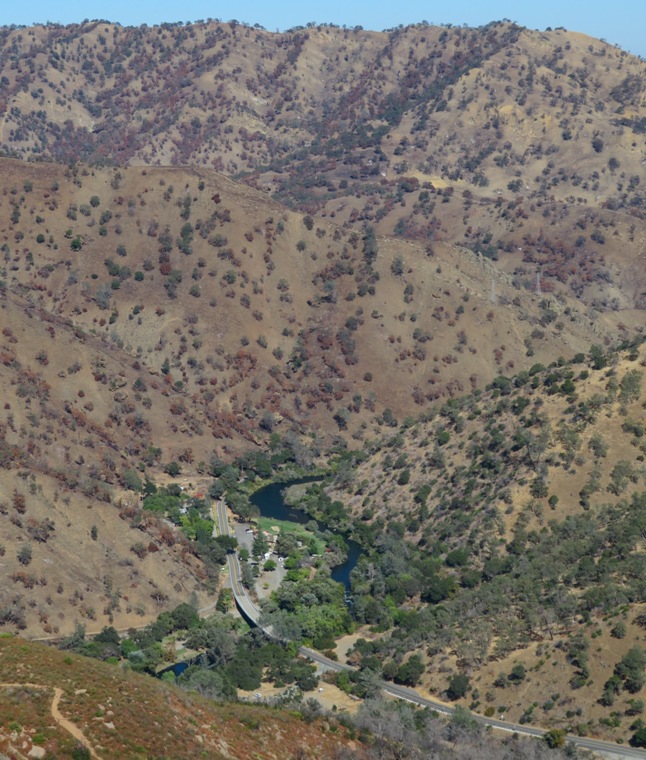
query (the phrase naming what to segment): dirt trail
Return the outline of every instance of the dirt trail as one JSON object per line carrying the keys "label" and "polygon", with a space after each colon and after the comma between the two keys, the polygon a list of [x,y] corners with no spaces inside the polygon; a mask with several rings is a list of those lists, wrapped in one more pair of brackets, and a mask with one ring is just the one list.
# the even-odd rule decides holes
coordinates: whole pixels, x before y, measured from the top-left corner
{"label": "dirt trail", "polygon": [[5,688],[18,688],[23,687],[39,689],[48,689],[53,688],[54,696],[51,705],[51,714],[56,723],[69,733],[89,750],[91,757],[97,760],[102,760],[90,743],[79,728],[61,714],[58,708],[59,704],[64,692],[61,688],[28,683],[0,683],[0,687]]}

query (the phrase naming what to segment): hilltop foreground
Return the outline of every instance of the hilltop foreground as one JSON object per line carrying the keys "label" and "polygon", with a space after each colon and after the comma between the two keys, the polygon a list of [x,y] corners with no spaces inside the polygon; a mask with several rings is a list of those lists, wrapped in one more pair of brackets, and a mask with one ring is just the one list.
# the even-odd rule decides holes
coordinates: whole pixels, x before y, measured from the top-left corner
{"label": "hilltop foreground", "polygon": [[[307,722],[285,711],[241,704],[217,704],[192,692],[186,692],[155,679],[119,669],[115,666],[10,637],[0,639],[0,750],[12,758],[21,756],[42,757],[29,752],[33,746],[46,748],[48,757],[74,757],[74,751],[79,745],[91,748],[93,757],[114,758],[250,758],[335,757],[341,749],[355,747],[342,727],[328,732],[322,721]],[[50,709],[54,697],[57,710]]]}

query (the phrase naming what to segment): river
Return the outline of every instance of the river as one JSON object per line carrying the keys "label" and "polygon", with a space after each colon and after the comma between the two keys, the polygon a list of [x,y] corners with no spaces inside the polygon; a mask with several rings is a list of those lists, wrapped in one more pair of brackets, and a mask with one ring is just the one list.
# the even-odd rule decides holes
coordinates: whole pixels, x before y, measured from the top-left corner
{"label": "river", "polygon": [[[284,483],[273,483],[262,488],[253,494],[250,500],[259,510],[263,517],[293,522],[304,525],[310,522],[316,522],[318,529],[322,531],[327,529],[303,511],[292,507],[285,503],[283,496],[284,489],[290,486],[316,481],[320,478],[304,478]],[[334,581],[344,584],[346,591],[346,599],[350,594],[350,575],[357,563],[362,551],[360,546],[356,542],[344,535],[343,539],[348,547],[347,559],[341,564],[331,569],[331,577]]]}

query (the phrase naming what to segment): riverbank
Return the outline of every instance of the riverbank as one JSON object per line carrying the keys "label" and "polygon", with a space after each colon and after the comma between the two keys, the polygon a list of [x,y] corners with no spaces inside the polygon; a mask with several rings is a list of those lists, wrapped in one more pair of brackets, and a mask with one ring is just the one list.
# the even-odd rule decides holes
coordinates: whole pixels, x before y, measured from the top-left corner
{"label": "riverbank", "polygon": [[251,497],[259,491],[269,486],[279,484],[296,484],[313,482],[325,479],[332,474],[329,468],[319,468],[311,470],[305,470],[298,468],[291,468],[276,472],[276,474],[269,478],[244,479],[239,485],[241,490]]}
{"label": "riverbank", "polygon": [[[320,541],[317,545],[312,545],[312,554],[323,554],[331,552],[331,557],[338,556],[342,550],[346,558],[331,566],[331,579],[344,585],[347,598],[351,593],[350,575],[362,553],[361,547],[346,535],[341,533],[336,533],[297,506],[311,484],[320,479],[315,476],[299,479],[295,482],[279,481],[267,484],[253,495],[250,500],[260,513],[260,519],[266,525],[291,525],[291,531],[307,531]],[[316,534],[310,527],[315,528]]]}

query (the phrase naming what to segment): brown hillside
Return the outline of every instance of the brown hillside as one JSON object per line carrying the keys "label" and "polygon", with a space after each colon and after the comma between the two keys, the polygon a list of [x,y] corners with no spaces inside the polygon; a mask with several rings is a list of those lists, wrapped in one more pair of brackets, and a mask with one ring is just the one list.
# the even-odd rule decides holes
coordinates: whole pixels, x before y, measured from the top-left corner
{"label": "brown hillside", "polygon": [[91,21],[85,25],[3,29],[0,62],[4,96],[0,146],[20,158],[156,165],[193,165],[246,176],[246,181],[292,206],[323,214],[346,224],[373,221],[380,232],[429,241],[455,242],[493,258],[524,287],[532,288],[540,270],[545,292],[561,284],[599,310],[643,307],[644,194],[645,62],[605,43],[565,30],[532,32],[508,23],[493,23],[480,29],[447,29],[420,24],[381,33],[317,26],[277,35],[231,22],[132,28]]}
{"label": "brown hillside", "polygon": [[[5,349],[24,368],[40,374],[68,405],[98,425],[119,428],[126,423],[141,449],[154,444],[175,459],[189,446],[196,461],[206,459],[210,450],[254,441],[282,418],[284,427],[360,433],[362,422],[389,407],[396,416],[411,414],[437,398],[450,397],[525,365],[527,353],[545,361],[587,348],[594,341],[612,341],[641,323],[639,311],[608,312],[595,318],[565,293],[546,295],[528,290],[484,259],[454,246],[440,245],[430,252],[413,243],[376,237],[372,254],[366,254],[366,231],[348,230],[285,210],[251,190],[213,173],[174,169],[72,169],[63,174],[54,166],[4,161],[5,190],[0,202],[6,270],[6,328],[22,323],[23,338],[4,336]],[[62,339],[83,342],[81,367],[69,372],[68,353],[54,347]],[[48,323],[49,338],[34,340],[27,335],[24,311]],[[111,358],[120,366],[105,370],[99,366]],[[18,366],[9,357],[3,364],[12,373]]]}
{"label": "brown hillside", "polygon": [[355,744],[347,738],[345,729],[328,721],[305,722],[287,711],[236,704],[220,704],[146,676],[136,674],[112,665],[9,637],[0,638],[0,751],[11,757],[26,757],[33,747],[41,747],[53,756],[70,756],[79,743],[89,748],[96,758],[174,757],[243,758],[255,757],[264,759],[302,757],[304,752],[320,758],[333,758],[343,747],[354,756]]}
{"label": "brown hillside", "polygon": [[[260,450],[273,433],[293,449],[298,464],[310,464],[336,438],[356,447],[369,436],[425,413],[427,420],[396,444],[409,456],[411,487],[432,479],[438,513],[421,512],[413,490],[393,485],[383,449],[355,474],[356,490],[345,496],[356,516],[368,507],[366,525],[388,519],[415,543],[447,528],[439,556],[482,530],[478,561],[521,526],[539,533],[545,526],[545,504],[525,505],[532,475],[515,451],[496,485],[462,482],[476,443],[454,439],[435,461],[432,425],[449,426],[465,394],[525,371],[535,362],[560,364],[595,344],[606,350],[644,331],[645,281],[644,62],[604,43],[562,30],[537,33],[503,22],[475,30],[418,25],[381,33],[316,26],[279,35],[231,22],[132,28],[90,21],[79,25],[0,29],[0,254],[0,523],[2,527],[2,623],[38,635],[70,630],[79,619],[94,627],[136,624],[196,593],[198,605],[210,603],[215,585],[189,543],[161,519],[142,518],[131,482],[177,461],[189,491],[214,457],[229,460],[241,451]],[[564,518],[597,465],[588,460],[549,474],[559,500],[553,516]],[[456,525],[442,513],[446,501],[475,491],[487,507],[474,511],[474,526]],[[462,423],[475,440],[484,435],[482,416],[473,409]],[[624,432],[612,399],[603,398],[614,431]],[[502,408],[500,423],[511,436],[513,412]],[[554,420],[569,413],[565,402],[550,407]],[[631,461],[634,447],[623,438],[621,459]],[[32,544],[31,564],[17,555]],[[606,379],[590,373],[604,395]],[[589,399],[583,380],[576,392]]]}
{"label": "brown hillside", "polygon": [[[498,374],[512,374],[534,359],[546,362],[584,350],[593,342],[612,343],[640,325],[640,311],[588,313],[570,295],[531,293],[485,259],[459,247],[440,243],[431,253],[416,243],[381,237],[374,238],[374,260],[368,265],[368,234],[289,211],[251,189],[210,171],[172,168],[68,168],[2,159],[5,190],[0,197],[1,243],[4,258],[0,345],[2,476],[6,584],[2,592],[6,624],[17,623],[37,635],[69,631],[77,620],[85,620],[92,631],[111,619],[121,627],[149,619],[164,604],[176,604],[196,590],[202,604],[204,571],[182,540],[159,521],[140,522],[134,493],[126,490],[131,472],[144,469],[154,476],[168,462],[178,461],[188,482],[204,471],[213,454],[222,458],[259,445],[273,431],[290,440],[302,439],[298,457],[308,463],[334,434],[362,439],[372,419],[398,420],[480,386]],[[34,544],[34,562],[25,576],[16,552],[47,519],[56,526]],[[24,517],[13,513],[13,491],[30,495]],[[130,550],[141,544],[153,547],[143,561]]]}

